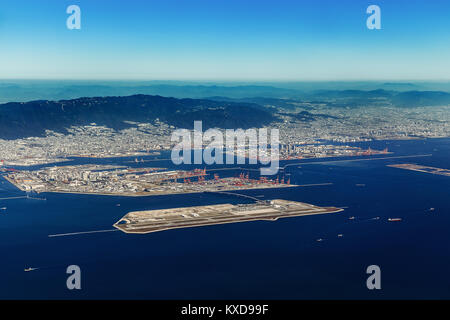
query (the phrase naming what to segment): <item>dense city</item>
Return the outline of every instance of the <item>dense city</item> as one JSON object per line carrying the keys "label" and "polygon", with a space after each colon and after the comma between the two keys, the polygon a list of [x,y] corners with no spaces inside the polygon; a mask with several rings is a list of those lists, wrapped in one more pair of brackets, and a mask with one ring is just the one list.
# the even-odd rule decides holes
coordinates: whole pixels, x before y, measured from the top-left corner
{"label": "dense city", "polygon": [[[273,123],[270,128],[280,129],[280,158],[299,157],[315,157],[352,155],[359,151],[353,146],[338,146],[332,143],[349,143],[363,141],[404,139],[437,138],[450,136],[450,107],[414,108],[370,107],[348,109],[344,108],[331,108],[315,104],[313,109],[308,109],[311,114],[324,114],[328,117],[316,117],[311,121],[304,121],[292,117],[285,113],[279,116],[280,121]],[[28,166],[66,161],[68,157],[113,157],[154,155],[163,150],[170,150],[174,144],[171,140],[171,134],[176,128],[156,119],[153,123],[131,123],[132,127],[122,130],[115,130],[93,123],[89,125],[68,128],[66,134],[47,130],[45,137],[33,137],[11,140],[0,140],[1,165]],[[300,106],[295,112],[302,111]]]}

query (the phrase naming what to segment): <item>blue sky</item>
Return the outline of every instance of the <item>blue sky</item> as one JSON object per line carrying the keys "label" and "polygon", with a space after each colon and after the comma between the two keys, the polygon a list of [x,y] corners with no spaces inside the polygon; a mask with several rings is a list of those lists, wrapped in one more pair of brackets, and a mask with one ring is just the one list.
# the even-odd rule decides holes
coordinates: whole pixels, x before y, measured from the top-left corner
{"label": "blue sky", "polygon": [[[391,0],[387,1],[333,0],[157,0],[68,0],[2,0],[0,6],[0,79],[101,79],[110,80],[123,79],[150,80],[154,79],[209,80],[450,80],[450,0]],[[371,3],[381,7],[382,30],[367,30],[366,25],[366,9]],[[66,8],[73,3],[81,7],[81,30],[68,30],[66,26]]]}

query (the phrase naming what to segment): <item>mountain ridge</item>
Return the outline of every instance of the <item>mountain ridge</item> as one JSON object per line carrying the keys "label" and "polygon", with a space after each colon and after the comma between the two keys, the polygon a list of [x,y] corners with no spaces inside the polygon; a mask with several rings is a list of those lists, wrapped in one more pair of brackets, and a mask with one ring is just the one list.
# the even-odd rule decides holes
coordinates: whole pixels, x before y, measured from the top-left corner
{"label": "mountain ridge", "polygon": [[66,133],[68,128],[72,126],[87,125],[93,123],[106,126],[116,130],[124,129],[132,126],[129,122],[152,122],[157,119],[175,127],[191,129],[195,120],[202,120],[204,129],[213,127],[228,128],[242,128],[257,127],[266,125],[277,119],[273,114],[256,104],[243,102],[239,103],[186,98],[182,99],[173,98],[156,95],[130,95],[132,96],[88,97],[60,101],[38,100],[27,102],[11,102],[0,105],[0,138],[7,139],[13,139],[34,136],[43,136],[46,130],[51,130],[62,133]]}

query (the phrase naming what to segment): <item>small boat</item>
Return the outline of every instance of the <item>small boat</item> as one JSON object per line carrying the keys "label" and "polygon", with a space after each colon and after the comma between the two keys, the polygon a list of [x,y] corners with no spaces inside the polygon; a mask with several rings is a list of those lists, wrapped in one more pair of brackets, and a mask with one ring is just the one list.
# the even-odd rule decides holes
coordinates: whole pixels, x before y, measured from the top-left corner
{"label": "small boat", "polygon": [[341,238],[342,236],[343,238],[343,234],[338,234],[337,237]]}
{"label": "small boat", "polygon": [[435,209],[436,208],[431,208],[427,211],[434,211]]}
{"label": "small boat", "polygon": [[349,220],[355,220],[355,218],[356,217],[353,216],[349,217]]}
{"label": "small boat", "polygon": [[37,268],[27,267],[29,268],[25,268],[24,271],[27,272],[33,271],[39,269]]}
{"label": "small boat", "polygon": [[1,210],[7,210],[7,207],[3,207],[1,208],[0,209]]}
{"label": "small boat", "polygon": [[391,222],[395,222],[402,221],[402,218],[388,218],[388,221]]}
{"label": "small boat", "polygon": [[376,217],[372,218],[372,220],[379,220],[381,218],[379,217]]}
{"label": "small boat", "polygon": [[315,241],[319,242],[322,242],[323,240],[324,239],[320,238]]}
{"label": "small boat", "polygon": [[116,204],[117,207],[120,207],[120,204]]}

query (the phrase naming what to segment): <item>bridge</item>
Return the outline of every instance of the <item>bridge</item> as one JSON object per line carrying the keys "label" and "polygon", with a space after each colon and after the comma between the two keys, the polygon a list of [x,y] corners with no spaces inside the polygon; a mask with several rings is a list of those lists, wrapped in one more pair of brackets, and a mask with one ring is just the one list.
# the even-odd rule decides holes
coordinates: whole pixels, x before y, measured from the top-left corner
{"label": "bridge", "polygon": [[250,199],[257,202],[263,202],[265,201],[252,196],[242,194],[229,192],[223,191],[204,191],[204,193],[219,194],[221,194],[235,196]]}

